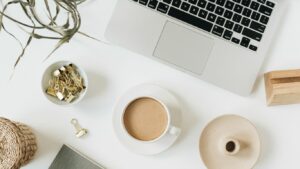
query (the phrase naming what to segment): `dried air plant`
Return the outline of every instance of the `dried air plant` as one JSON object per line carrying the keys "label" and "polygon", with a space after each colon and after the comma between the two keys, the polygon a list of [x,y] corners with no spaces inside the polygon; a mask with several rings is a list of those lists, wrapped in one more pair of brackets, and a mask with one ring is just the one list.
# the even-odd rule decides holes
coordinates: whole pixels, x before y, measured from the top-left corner
{"label": "dried air plant", "polygon": [[[42,0],[36,1],[44,3],[46,10],[48,21],[46,22],[42,20],[37,11],[37,6],[35,0],[10,0],[4,4],[2,0],[0,0],[3,7],[0,11],[0,31],[4,31],[18,41],[22,48],[22,50],[15,63],[14,67],[15,69],[22,57],[23,57],[27,47],[28,47],[33,39],[45,39],[56,40],[58,41],[56,45],[50,54],[46,58],[50,57],[54,52],[64,44],[69,42],[73,37],[77,33],[96,40],[98,40],[86,34],[79,31],[81,24],[81,18],[77,6],[87,0]],[[16,24],[28,34],[27,42],[24,44],[12,33],[7,30],[3,22],[4,17]],[[14,5],[18,5],[28,19],[29,23],[17,19],[13,17],[6,12],[9,7]],[[62,24],[57,21],[62,12],[65,14],[66,18]],[[51,35],[44,35],[44,33],[38,33],[41,32],[45,32],[45,30],[53,34]]]}

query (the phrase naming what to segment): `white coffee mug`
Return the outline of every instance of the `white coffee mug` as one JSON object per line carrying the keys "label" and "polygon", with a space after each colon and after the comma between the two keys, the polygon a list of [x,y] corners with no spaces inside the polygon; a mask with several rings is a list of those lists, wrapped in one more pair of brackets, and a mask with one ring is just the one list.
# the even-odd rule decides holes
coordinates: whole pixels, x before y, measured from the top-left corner
{"label": "white coffee mug", "polygon": [[[181,122],[181,108],[180,104],[176,98],[167,90],[156,85],[150,84],[143,84],[134,87],[129,90],[122,95],[116,104],[115,107],[113,119],[113,125],[115,133],[120,142],[127,148],[132,151],[139,154],[148,155],[152,155],[160,153],[166,150],[173,145],[178,138],[181,132],[180,126]],[[124,115],[126,110],[132,102],[140,98],[150,98],[159,102],[164,109],[167,114],[164,118],[168,118],[164,123],[162,130],[152,137],[144,140],[138,137],[136,138],[130,134],[128,132],[124,124]]]}
{"label": "white coffee mug", "polygon": [[[146,143],[150,143],[157,142],[167,135],[171,135],[176,136],[180,135],[181,131],[182,130],[178,127],[176,127],[172,120],[174,115],[173,113],[164,102],[157,98],[152,96],[142,96],[134,98],[124,107],[122,117],[122,125],[123,129],[126,133],[127,136],[136,141]],[[158,137],[152,140],[147,141],[141,140],[138,139],[131,135],[127,130],[124,123],[124,115],[126,111],[126,110],[130,104],[139,99],[143,99],[146,98],[152,99],[155,101],[156,101],[162,105],[166,113],[167,117],[167,124],[163,133]]]}

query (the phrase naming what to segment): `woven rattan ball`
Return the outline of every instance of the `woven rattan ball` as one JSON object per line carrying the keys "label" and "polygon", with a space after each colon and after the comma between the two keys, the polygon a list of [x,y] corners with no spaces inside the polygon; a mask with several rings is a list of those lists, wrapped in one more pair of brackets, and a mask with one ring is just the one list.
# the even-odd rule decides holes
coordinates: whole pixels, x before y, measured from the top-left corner
{"label": "woven rattan ball", "polygon": [[17,122],[13,122],[7,119],[3,118],[0,117],[0,169],[18,169],[22,166],[28,163],[33,157],[37,149],[37,145],[35,136],[34,135],[29,127],[23,124]]}

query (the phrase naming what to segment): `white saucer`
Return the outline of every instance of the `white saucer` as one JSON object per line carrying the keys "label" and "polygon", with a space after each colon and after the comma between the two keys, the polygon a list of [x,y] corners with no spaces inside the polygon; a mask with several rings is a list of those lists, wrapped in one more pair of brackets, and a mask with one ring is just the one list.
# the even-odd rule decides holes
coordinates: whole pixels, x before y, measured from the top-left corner
{"label": "white saucer", "polygon": [[159,87],[155,85],[151,85],[145,84],[147,85],[140,85],[130,90],[123,95],[118,102],[115,108],[113,119],[113,125],[116,135],[121,143],[128,149],[136,153],[146,155],[152,155],[157,154],[169,148],[178,138],[179,134],[173,135],[168,133],[155,142],[145,142],[137,140],[132,137],[128,134],[126,130],[123,126],[123,122],[122,118],[124,109],[128,106],[129,103],[138,98],[147,97],[155,98],[163,102],[173,114],[172,118],[172,122],[176,127],[180,127],[180,119],[181,113],[179,104],[176,98],[166,90]]}

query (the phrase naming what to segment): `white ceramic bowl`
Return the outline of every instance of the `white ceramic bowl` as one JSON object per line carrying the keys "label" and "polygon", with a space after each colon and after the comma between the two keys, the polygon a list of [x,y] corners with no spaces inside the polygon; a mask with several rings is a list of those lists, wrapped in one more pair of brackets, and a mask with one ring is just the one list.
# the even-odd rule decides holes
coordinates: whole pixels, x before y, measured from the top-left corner
{"label": "white ceramic bowl", "polygon": [[[88,89],[88,79],[86,74],[83,69],[82,69],[76,64],[72,62],[68,61],[60,61],[52,64],[44,71],[41,84],[42,90],[43,93],[48,100],[53,103],[57,105],[65,106],[69,105],[73,105],[81,101],[86,94],[86,93]],[[47,94],[46,91],[46,90],[49,86],[49,81],[51,78],[54,71],[66,65],[70,64],[72,63],[76,68],[76,69],[84,80],[84,84],[86,87],[86,89],[82,92],[80,93],[79,97],[70,103],[64,101],[60,101],[60,100],[54,97]]]}

